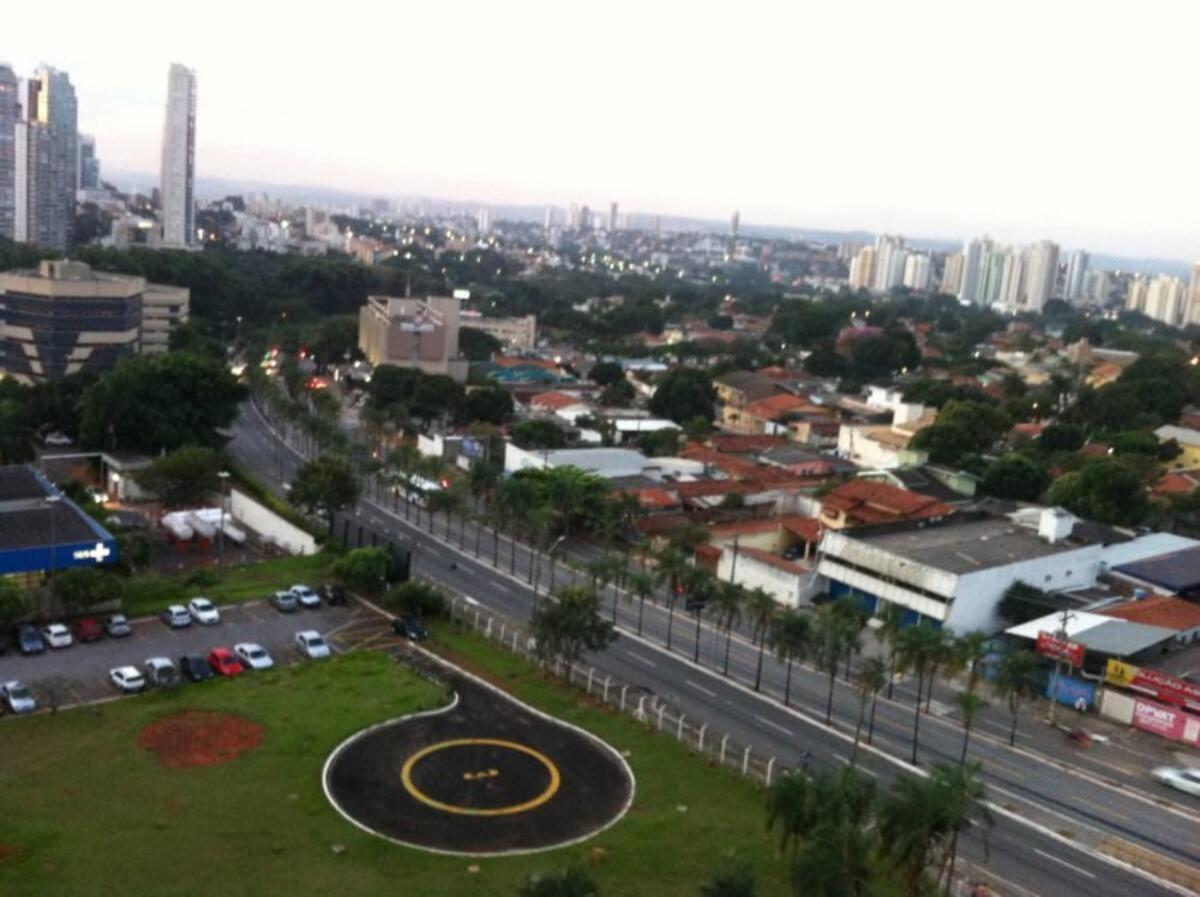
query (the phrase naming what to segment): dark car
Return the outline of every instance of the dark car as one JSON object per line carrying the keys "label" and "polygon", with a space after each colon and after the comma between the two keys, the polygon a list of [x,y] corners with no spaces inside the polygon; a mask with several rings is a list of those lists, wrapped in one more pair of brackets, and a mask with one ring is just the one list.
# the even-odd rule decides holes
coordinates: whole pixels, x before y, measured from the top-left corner
{"label": "dark car", "polygon": [[428,638],[428,631],[423,621],[416,617],[409,616],[393,618],[391,625],[394,633],[413,641],[421,641]]}
{"label": "dark car", "polygon": [[180,657],[179,666],[181,674],[192,682],[200,682],[214,677],[214,673],[205,657],[198,655],[188,655]]}
{"label": "dark car", "polygon": [[90,618],[86,618],[76,622],[76,637],[79,642],[93,642],[102,638],[103,634],[103,628],[97,620]]}
{"label": "dark car", "polygon": [[318,589],[318,593],[323,600],[328,604],[332,606],[341,606],[346,604],[347,600],[345,588],[341,584],[333,583],[324,584]]}
{"label": "dark car", "polygon": [[44,639],[36,627],[31,624],[20,624],[17,628],[17,644],[22,654],[30,655],[42,653],[46,647]]}

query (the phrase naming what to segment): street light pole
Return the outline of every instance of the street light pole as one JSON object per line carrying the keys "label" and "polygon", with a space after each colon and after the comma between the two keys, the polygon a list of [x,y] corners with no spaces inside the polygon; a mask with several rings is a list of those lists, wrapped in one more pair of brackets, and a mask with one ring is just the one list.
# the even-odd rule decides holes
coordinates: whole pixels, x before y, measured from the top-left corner
{"label": "street light pole", "polygon": [[226,497],[230,475],[228,471],[223,470],[218,473],[221,483],[220,515],[219,532],[219,560],[223,563],[224,546],[225,536],[225,513]]}

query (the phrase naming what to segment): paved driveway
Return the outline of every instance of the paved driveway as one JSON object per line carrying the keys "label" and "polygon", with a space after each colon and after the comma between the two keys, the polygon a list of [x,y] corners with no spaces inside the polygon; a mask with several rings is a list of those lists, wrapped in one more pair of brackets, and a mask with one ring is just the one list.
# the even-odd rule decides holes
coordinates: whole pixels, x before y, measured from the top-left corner
{"label": "paved driveway", "polygon": [[114,667],[132,663],[141,668],[148,657],[165,656],[176,662],[182,654],[203,654],[217,645],[232,648],[235,643],[246,641],[260,643],[280,666],[304,659],[292,645],[293,636],[301,630],[316,629],[331,640],[336,649],[343,650],[358,646],[357,640],[340,636],[366,630],[369,623],[378,632],[380,617],[353,602],[347,607],[326,607],[283,615],[262,600],[244,604],[220,606],[222,622],[212,627],[194,623],[183,629],[171,630],[156,617],[133,621],[131,636],[118,639],[103,638],[97,641],[25,657],[11,650],[0,658],[0,681],[21,680],[38,692],[52,679],[65,691],[64,703],[85,702],[118,695],[107,674]]}

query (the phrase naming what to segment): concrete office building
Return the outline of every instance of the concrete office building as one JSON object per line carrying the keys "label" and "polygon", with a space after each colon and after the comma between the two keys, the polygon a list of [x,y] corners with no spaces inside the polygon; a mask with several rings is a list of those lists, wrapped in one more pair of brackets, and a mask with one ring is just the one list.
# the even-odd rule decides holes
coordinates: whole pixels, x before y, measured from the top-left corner
{"label": "concrete office building", "polygon": [[373,365],[391,365],[416,368],[428,374],[448,375],[459,382],[466,382],[469,363],[459,355],[459,339],[461,300],[451,297],[401,298],[372,296],[360,310],[359,323],[359,348]]}
{"label": "concrete office building", "polygon": [[15,131],[15,190],[14,239],[19,242],[31,243],[54,249],[65,250],[70,243],[74,220],[78,159],[77,104],[75,92],[67,74],[47,66],[38,69],[34,77],[21,82],[18,92],[19,113]]}
{"label": "concrete office building", "polygon": [[166,110],[162,145],[161,180],[160,188],[161,200],[162,244],[168,247],[187,247],[193,245],[195,234],[194,173],[195,155],[196,81],[195,72],[179,64],[172,64],[169,68]]}
{"label": "concrete office building", "polygon": [[535,347],[537,318],[534,314],[520,317],[485,317],[476,311],[460,311],[460,328],[477,330],[490,334],[501,342],[506,351],[527,352]]}
{"label": "concrete office building", "polygon": [[140,353],[145,354],[161,354],[168,351],[170,334],[188,321],[190,306],[190,290],[186,288],[147,283],[143,294],[140,339]]}
{"label": "concrete office building", "polygon": [[610,205],[608,224],[608,232],[613,233],[617,231],[619,225],[618,204],[615,200]]}
{"label": "concrete office building", "polygon": [[0,238],[13,240],[15,236],[16,182],[16,134],[18,118],[18,96],[19,82],[12,68],[8,64],[0,63]]}
{"label": "concrete office building", "polygon": [[998,294],[996,298],[996,303],[1007,311],[1015,312],[1022,310],[1022,300],[1026,283],[1026,259],[1020,251],[1013,249],[1004,252]]}

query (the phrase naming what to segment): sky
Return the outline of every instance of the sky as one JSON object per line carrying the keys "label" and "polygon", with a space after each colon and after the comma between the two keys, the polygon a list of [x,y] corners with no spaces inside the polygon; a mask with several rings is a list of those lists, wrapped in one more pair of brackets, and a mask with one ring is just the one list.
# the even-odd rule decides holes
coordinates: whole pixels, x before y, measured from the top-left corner
{"label": "sky", "polygon": [[7,4],[0,56],[26,75],[43,61],[68,72],[78,92],[80,131],[95,134],[102,165],[128,171],[157,172],[168,64],[180,61],[198,71],[197,174],[206,176],[501,203],[607,206],[614,199],[626,211],[725,219],[737,208],[744,223],[883,232],[954,239],[985,233],[1012,243],[1044,238],[1095,252],[1200,259],[1200,219],[1194,103],[1200,4],[1190,2],[861,0],[564,2],[295,2],[210,0],[202,5],[124,0],[57,0],[53,16],[71,27],[47,27],[45,3]]}

